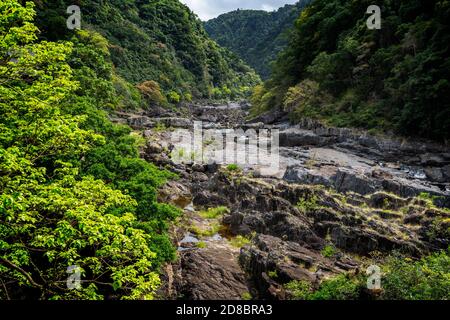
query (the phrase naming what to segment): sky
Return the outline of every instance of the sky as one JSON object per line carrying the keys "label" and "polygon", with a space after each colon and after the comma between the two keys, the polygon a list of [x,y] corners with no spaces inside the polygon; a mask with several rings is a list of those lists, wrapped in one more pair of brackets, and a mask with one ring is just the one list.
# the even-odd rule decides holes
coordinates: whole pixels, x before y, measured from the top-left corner
{"label": "sky", "polygon": [[287,4],[294,4],[299,0],[181,0],[181,2],[189,6],[191,10],[197,14],[201,20],[205,21],[216,17],[221,14],[232,11],[238,9],[255,9],[268,11],[272,11],[277,9]]}

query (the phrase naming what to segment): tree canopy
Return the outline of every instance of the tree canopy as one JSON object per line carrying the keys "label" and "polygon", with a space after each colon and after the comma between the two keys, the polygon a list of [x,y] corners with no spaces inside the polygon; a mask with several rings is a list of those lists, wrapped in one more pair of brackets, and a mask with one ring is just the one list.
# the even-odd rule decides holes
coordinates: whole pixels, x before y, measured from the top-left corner
{"label": "tree canopy", "polygon": [[[448,1],[435,0],[431,1],[384,1],[381,6],[382,26],[380,30],[370,30],[365,23],[369,17],[366,13],[371,1],[314,0],[301,14],[297,20],[287,48],[280,54],[274,67],[273,75],[254,96],[254,102],[259,112],[273,108],[283,108],[290,112],[294,121],[302,117],[312,117],[337,126],[352,126],[380,130],[393,130],[401,135],[425,137],[443,141],[450,137],[450,77],[449,40],[450,5]],[[305,92],[315,92],[306,99],[300,97]],[[297,103],[292,106],[293,94],[298,96]]]}
{"label": "tree canopy", "polygon": [[[234,54],[218,45],[208,37],[200,20],[189,8],[177,0],[107,0],[99,2],[91,0],[80,3],[83,30],[94,30],[103,36],[108,42],[106,49],[110,51],[111,60],[115,67],[119,76],[133,84],[139,84],[148,81],[155,81],[168,96],[172,92],[176,92],[184,100],[190,96],[197,98],[215,98],[213,91],[220,92],[221,97],[234,99],[248,95],[251,87],[260,81],[256,73]],[[67,8],[73,2],[64,0],[58,1],[45,1],[36,1],[37,11],[37,25],[42,32],[41,36],[49,40],[60,40],[69,37],[72,32],[66,28]],[[230,88],[230,93],[226,94],[225,88]]]}
{"label": "tree canopy", "polygon": [[[0,0],[0,41],[0,262],[1,298],[72,299],[152,299],[159,284],[159,268],[162,263],[173,259],[175,252],[167,235],[167,222],[179,215],[179,209],[156,202],[156,190],[172,175],[140,159],[138,155],[138,140],[130,134],[130,128],[112,124],[98,106],[112,100],[110,96],[95,95],[90,91],[111,87],[112,66],[107,60],[108,53],[103,46],[103,38],[92,32],[81,32],[74,36],[73,42],[50,42],[37,40],[37,27],[32,23],[35,13],[33,4],[29,1],[23,6],[16,0]],[[77,266],[81,273],[81,290],[69,290],[66,285],[67,271],[70,266]],[[68,62],[79,57],[80,51],[89,58],[72,63],[76,68],[71,67]],[[95,81],[95,87],[89,86],[85,81]]]}

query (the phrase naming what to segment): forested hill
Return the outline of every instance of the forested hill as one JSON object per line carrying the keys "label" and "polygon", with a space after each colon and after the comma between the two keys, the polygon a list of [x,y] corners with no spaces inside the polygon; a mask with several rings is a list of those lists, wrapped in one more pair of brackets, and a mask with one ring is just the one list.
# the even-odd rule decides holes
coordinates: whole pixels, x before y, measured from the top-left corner
{"label": "forested hill", "polygon": [[403,135],[426,137],[443,141],[450,138],[450,61],[449,54],[450,32],[450,2],[438,0],[422,1],[401,0],[395,1],[383,1],[381,7],[381,30],[370,30],[365,23],[370,16],[365,13],[372,1],[315,0],[312,4],[304,10],[297,21],[288,46],[278,58],[272,78],[261,88],[257,89],[254,96],[255,114],[274,107],[282,108],[291,114],[292,120],[296,121],[304,117],[315,118],[333,125],[360,127],[377,130],[392,130]]}
{"label": "forested hill", "polygon": [[[118,74],[126,80],[134,84],[150,80],[156,81],[165,92],[175,90],[180,97],[236,97],[249,91],[251,86],[258,82],[258,78],[253,71],[235,55],[218,45],[208,37],[201,22],[189,8],[176,0],[107,0],[101,1],[87,0],[79,3],[82,14],[81,28],[95,30],[107,39],[112,61]],[[64,0],[58,1],[36,0],[37,24],[42,32],[41,36],[53,41],[62,39],[73,34],[66,26],[66,20],[69,16],[66,12],[68,6],[77,2]]]}
{"label": "forested hill", "polygon": [[221,45],[231,50],[238,55],[261,75],[265,79],[269,77],[270,73],[270,64],[287,43],[287,33],[292,28],[302,9],[311,0],[302,0],[293,5],[287,5],[273,12],[268,12],[260,10],[238,10],[221,15],[218,17],[205,22],[205,28],[209,35]]}

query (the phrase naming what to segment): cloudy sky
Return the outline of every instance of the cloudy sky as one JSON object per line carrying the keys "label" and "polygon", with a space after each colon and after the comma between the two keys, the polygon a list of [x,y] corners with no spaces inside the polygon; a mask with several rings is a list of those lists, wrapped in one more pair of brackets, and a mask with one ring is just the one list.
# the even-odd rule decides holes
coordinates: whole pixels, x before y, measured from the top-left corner
{"label": "cloudy sky", "polygon": [[299,0],[180,0],[184,3],[190,7],[201,19],[205,21],[218,16],[220,14],[235,10],[239,8],[242,9],[257,9],[261,10],[272,11],[287,4],[292,4],[297,2]]}

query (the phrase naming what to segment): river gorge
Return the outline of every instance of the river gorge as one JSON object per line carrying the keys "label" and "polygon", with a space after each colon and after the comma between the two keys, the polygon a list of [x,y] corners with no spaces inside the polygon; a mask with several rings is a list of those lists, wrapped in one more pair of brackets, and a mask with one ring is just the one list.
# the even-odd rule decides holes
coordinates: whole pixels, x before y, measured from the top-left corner
{"label": "river gorge", "polygon": [[[111,119],[116,122],[127,123],[144,136],[147,142],[141,154],[145,159],[178,174],[179,179],[170,182],[160,191],[159,200],[183,208],[184,215],[171,229],[172,238],[178,249],[178,262],[165,266],[164,285],[159,292],[162,297],[173,299],[241,299],[246,298],[285,299],[289,298],[284,285],[292,281],[306,281],[317,287],[322,280],[341,273],[359,274],[377,262],[377,257],[397,251],[412,257],[419,257],[433,251],[446,248],[449,244],[446,234],[450,216],[450,153],[446,147],[429,141],[418,141],[389,136],[376,136],[360,130],[328,127],[307,119],[296,125],[291,125],[284,115],[271,112],[249,121],[249,103],[242,102],[225,104],[192,104],[176,110],[156,109],[151,112],[137,114],[117,113]],[[280,170],[273,176],[261,174],[259,166],[245,165],[238,167],[232,163],[219,164],[191,161],[174,163],[173,155],[178,146],[174,142],[173,136],[178,129],[192,131],[197,122],[210,129],[277,130],[279,135],[279,154]]]}

